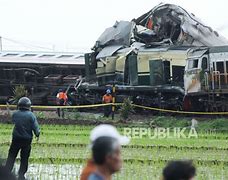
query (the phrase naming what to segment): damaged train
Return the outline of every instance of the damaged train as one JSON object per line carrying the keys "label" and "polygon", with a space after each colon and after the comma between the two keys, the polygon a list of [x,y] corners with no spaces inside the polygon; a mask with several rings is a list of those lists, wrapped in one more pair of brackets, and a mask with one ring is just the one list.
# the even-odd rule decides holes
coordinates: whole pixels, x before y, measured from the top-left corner
{"label": "damaged train", "polygon": [[[1,51],[0,54],[0,103],[6,104],[6,101],[10,101],[10,103],[14,103],[14,91],[15,87],[21,85],[26,88],[27,93],[34,104],[39,105],[56,105],[56,95],[59,89],[67,89],[70,94],[74,90],[73,86],[79,77],[80,76],[84,76],[85,67],[84,64],[84,57],[82,53],[72,53],[43,52],[27,52],[5,51]],[[73,104],[75,98],[73,94],[69,95],[69,99]]]}
{"label": "damaged train", "polygon": [[115,95],[117,102],[122,102],[124,98],[130,97],[133,102],[137,104],[168,109],[195,111],[228,111],[228,45],[228,40],[215,31],[210,27],[205,25],[196,17],[179,6],[171,4],[160,4],[151,10],[138,18],[131,21],[124,21],[116,22],[113,27],[107,28],[100,36],[92,49],[92,52],[85,54],[85,70],[86,78],[80,80],[76,87],[78,104],[88,104],[101,102],[101,96],[109,86],[115,85],[116,89]]}

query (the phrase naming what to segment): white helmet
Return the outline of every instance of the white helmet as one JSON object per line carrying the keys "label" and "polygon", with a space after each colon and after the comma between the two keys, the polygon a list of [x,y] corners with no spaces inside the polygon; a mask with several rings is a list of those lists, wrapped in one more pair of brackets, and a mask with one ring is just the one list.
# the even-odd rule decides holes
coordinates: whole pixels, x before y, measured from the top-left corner
{"label": "white helmet", "polygon": [[117,140],[120,145],[127,145],[130,141],[130,139],[126,136],[124,136],[120,135],[116,128],[114,126],[106,124],[102,124],[97,126],[91,131],[90,138],[91,143],[93,144],[93,142],[97,139],[101,137],[111,137]]}

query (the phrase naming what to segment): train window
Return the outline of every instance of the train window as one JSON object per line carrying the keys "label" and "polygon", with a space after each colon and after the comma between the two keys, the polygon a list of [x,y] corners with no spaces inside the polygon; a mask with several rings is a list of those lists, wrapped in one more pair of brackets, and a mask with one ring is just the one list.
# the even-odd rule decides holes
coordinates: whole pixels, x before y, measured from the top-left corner
{"label": "train window", "polygon": [[222,62],[218,62],[216,63],[217,69],[217,71],[221,72],[219,73],[224,73],[224,63]]}
{"label": "train window", "polygon": [[32,57],[38,55],[36,54],[25,54],[20,57]]}
{"label": "train window", "polygon": [[43,58],[47,58],[54,57],[56,55],[49,54],[45,54],[38,57]]}
{"label": "train window", "polygon": [[202,60],[202,69],[204,70],[208,68],[208,61],[206,57],[203,57]]}
{"label": "train window", "polygon": [[9,54],[5,54],[4,57],[13,57],[18,55],[20,54],[12,53],[7,53]]}
{"label": "train window", "polygon": [[188,63],[188,69],[198,68],[198,59],[191,59],[193,60],[189,60]]}
{"label": "train window", "polygon": [[74,56],[72,55],[62,55],[57,58],[69,58]]}

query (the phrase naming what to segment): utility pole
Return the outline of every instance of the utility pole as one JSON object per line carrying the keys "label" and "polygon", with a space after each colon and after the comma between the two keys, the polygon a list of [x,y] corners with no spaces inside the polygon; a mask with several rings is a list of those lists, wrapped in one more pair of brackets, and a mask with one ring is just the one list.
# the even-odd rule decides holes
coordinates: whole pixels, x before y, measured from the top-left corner
{"label": "utility pole", "polygon": [[0,51],[2,51],[2,37],[0,35]]}
{"label": "utility pole", "polygon": [[112,103],[113,103],[112,108],[112,120],[114,120],[115,113],[115,109],[116,95],[116,90],[115,83],[113,83],[112,90],[112,96],[113,94]]}

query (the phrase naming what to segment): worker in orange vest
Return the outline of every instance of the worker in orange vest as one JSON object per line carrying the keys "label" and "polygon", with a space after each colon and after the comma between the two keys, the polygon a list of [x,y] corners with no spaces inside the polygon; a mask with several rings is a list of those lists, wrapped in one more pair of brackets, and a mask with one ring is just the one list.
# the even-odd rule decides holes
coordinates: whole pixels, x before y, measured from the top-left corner
{"label": "worker in orange vest", "polygon": [[[67,98],[67,94],[64,90],[60,89],[56,97],[57,99],[57,104],[58,106],[62,106],[66,105],[68,97]],[[64,118],[64,109],[60,108],[57,108],[57,113],[60,118],[61,116],[61,111],[62,113],[62,118]]]}
{"label": "worker in orange vest", "polygon": [[[106,92],[107,93],[103,96],[102,101],[103,103],[107,104],[108,103],[112,103],[112,100],[113,98],[111,94],[111,90],[109,89],[107,89]],[[104,117],[109,117],[109,115],[110,115],[112,110],[112,106],[110,105],[106,105],[108,106],[104,106]]]}

